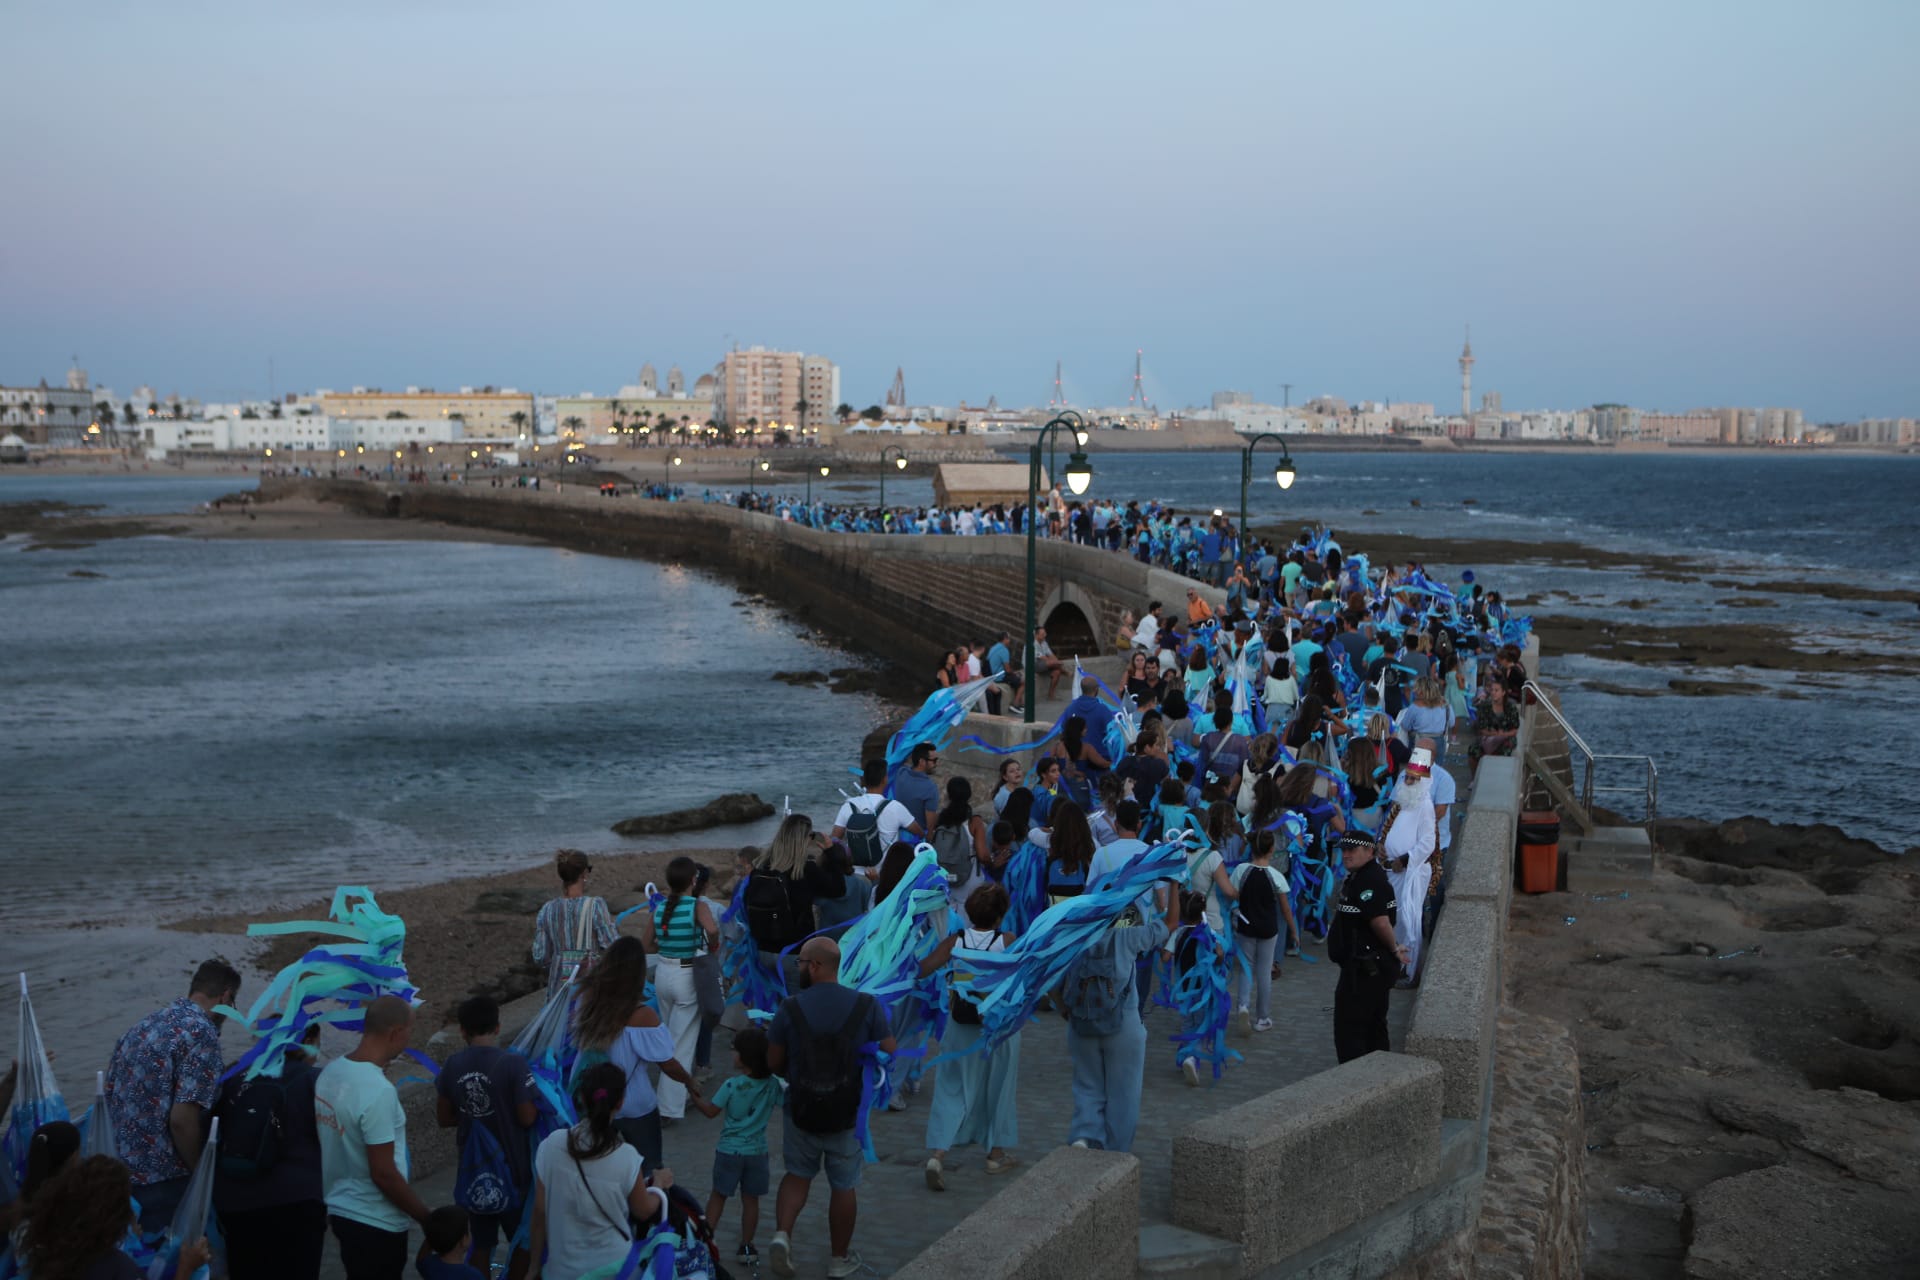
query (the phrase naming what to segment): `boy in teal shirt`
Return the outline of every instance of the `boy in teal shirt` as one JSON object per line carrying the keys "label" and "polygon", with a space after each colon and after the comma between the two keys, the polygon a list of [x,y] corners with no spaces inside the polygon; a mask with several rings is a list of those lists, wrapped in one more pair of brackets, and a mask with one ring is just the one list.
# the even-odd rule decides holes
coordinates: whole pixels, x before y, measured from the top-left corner
{"label": "boy in teal shirt", "polygon": [[769,1193],[770,1181],[767,1130],[771,1114],[780,1101],[784,1083],[768,1067],[766,1034],[755,1026],[739,1031],[732,1039],[736,1074],[725,1080],[709,1101],[690,1099],[708,1118],[724,1118],[723,1129],[716,1144],[711,1190],[705,1213],[710,1227],[716,1231],[728,1197],[738,1192],[741,1198],[742,1241],[737,1256],[741,1261],[756,1262],[758,1256],[753,1240],[758,1222],[760,1197]]}

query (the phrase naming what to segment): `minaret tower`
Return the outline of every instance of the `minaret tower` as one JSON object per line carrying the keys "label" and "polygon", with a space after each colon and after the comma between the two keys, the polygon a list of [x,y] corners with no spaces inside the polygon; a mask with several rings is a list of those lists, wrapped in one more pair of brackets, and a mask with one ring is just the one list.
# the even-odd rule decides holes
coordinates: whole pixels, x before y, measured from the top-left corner
{"label": "minaret tower", "polygon": [[1466,333],[1466,339],[1458,362],[1461,375],[1461,416],[1466,417],[1471,416],[1471,390],[1472,368],[1475,361],[1471,347],[1469,326]]}

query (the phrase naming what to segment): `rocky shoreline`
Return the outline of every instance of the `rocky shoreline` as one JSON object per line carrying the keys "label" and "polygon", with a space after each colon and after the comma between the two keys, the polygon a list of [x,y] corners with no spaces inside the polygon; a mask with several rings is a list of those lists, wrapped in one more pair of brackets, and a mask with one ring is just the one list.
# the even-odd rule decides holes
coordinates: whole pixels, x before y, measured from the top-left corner
{"label": "rocky shoreline", "polygon": [[1721,822],[1663,820],[1655,831],[1664,850],[1652,879],[1603,892],[1516,897],[1510,921],[1509,991],[1515,1007],[1564,1022],[1576,1036],[1583,1080],[1589,1228],[1587,1275],[1602,1278],[1913,1274],[1920,1265],[1920,1221],[1911,1210],[1920,1186],[1920,942],[1911,925],[1920,897],[1920,847],[1898,856],[1831,827],[1794,827],[1745,818]]}

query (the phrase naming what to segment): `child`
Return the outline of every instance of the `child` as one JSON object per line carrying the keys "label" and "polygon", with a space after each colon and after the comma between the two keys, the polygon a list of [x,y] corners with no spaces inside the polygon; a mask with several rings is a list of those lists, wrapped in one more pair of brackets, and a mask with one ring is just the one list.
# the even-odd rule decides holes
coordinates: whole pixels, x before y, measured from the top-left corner
{"label": "child", "polygon": [[[989,834],[990,847],[986,856],[981,862],[981,869],[986,879],[996,884],[1002,881],[1007,866],[1016,850],[1012,824],[1004,820],[994,822]],[[1103,776],[1102,783],[1104,788],[1107,778]]]}
{"label": "child", "polygon": [[470,1243],[469,1217],[466,1210],[450,1205],[434,1209],[424,1223],[425,1242],[416,1263],[416,1268],[422,1280],[488,1280],[485,1274],[465,1261]]}
{"label": "child", "polygon": [[1189,808],[1200,808],[1203,804],[1202,791],[1196,780],[1197,768],[1193,760],[1182,760],[1177,764],[1175,773],[1182,787],[1183,803]]}
{"label": "child", "polygon": [[1271,865],[1276,845],[1274,830],[1266,829],[1254,833],[1250,860],[1234,868],[1230,880],[1237,895],[1234,916],[1234,941],[1242,959],[1236,982],[1237,1017],[1241,1035],[1271,1030],[1271,982],[1281,971],[1274,952],[1284,923],[1287,933],[1296,933],[1286,874]]}
{"label": "child", "polygon": [[[1188,826],[1189,807],[1186,802],[1189,789],[1175,778],[1163,779],[1158,797],[1158,838],[1164,840],[1173,839]],[[1183,767],[1191,769],[1190,763],[1183,761]]]}
{"label": "child", "polygon": [[710,1118],[726,1117],[715,1150],[712,1189],[705,1212],[710,1227],[717,1231],[727,1198],[738,1190],[741,1200],[742,1241],[737,1256],[739,1260],[757,1265],[758,1254],[753,1242],[759,1215],[759,1198],[768,1193],[770,1181],[767,1132],[770,1115],[781,1098],[782,1081],[773,1076],[767,1061],[767,1037],[763,1031],[749,1026],[733,1037],[734,1062],[737,1074],[725,1080],[710,1101],[694,1100],[696,1106]]}
{"label": "child", "polygon": [[[1194,933],[1205,917],[1205,897],[1203,893],[1183,891],[1180,895],[1181,925],[1168,937],[1162,951],[1171,966],[1173,993],[1178,991],[1181,977],[1194,967],[1198,954],[1198,940]],[[1183,1007],[1177,1002],[1173,1007],[1180,1017],[1182,1032],[1191,1034],[1204,1025],[1206,1012],[1205,1007]],[[1181,1058],[1179,1065],[1189,1087],[1198,1087],[1200,1083],[1196,1056],[1189,1053]]]}

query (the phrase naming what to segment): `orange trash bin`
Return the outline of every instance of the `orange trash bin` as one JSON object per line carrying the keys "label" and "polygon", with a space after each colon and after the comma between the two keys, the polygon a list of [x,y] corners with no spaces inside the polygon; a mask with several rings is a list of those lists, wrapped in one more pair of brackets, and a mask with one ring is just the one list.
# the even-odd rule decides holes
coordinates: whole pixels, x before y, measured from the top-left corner
{"label": "orange trash bin", "polygon": [[1522,892],[1532,894],[1554,892],[1558,885],[1558,844],[1560,832],[1559,815],[1553,811],[1530,811],[1520,814],[1519,835],[1520,886]]}

